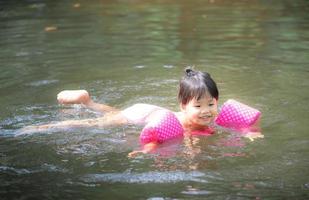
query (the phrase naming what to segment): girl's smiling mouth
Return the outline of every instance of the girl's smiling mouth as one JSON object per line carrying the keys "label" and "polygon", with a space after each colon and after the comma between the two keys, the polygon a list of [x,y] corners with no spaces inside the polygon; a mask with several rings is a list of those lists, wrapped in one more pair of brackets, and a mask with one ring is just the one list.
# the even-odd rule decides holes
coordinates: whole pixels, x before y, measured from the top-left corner
{"label": "girl's smiling mouth", "polygon": [[199,118],[204,121],[208,121],[212,119],[213,117],[213,115],[204,115],[200,117]]}

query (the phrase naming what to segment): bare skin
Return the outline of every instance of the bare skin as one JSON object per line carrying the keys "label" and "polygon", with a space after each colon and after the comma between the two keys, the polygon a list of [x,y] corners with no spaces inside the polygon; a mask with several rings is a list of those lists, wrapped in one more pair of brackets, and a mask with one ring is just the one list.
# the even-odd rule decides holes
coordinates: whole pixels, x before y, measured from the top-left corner
{"label": "bare skin", "polygon": [[133,151],[128,154],[128,157],[131,158],[138,156],[140,154],[146,154],[150,152],[151,152],[157,148],[159,144],[155,142],[150,142],[152,143],[148,143],[144,145],[143,146],[142,150],[137,150]]}
{"label": "bare skin", "polygon": [[57,99],[60,104],[80,104],[90,109],[104,113],[105,113],[103,117],[101,117],[94,119],[70,120],[63,121],[42,125],[28,126],[20,130],[17,135],[21,135],[31,133],[45,131],[51,129],[62,129],[78,127],[103,127],[119,125],[123,125],[128,123],[126,119],[121,114],[120,110],[110,106],[103,104],[95,103],[90,97],[89,93],[85,90],[64,90],[57,95]]}
{"label": "bare skin", "polygon": [[[22,129],[19,135],[22,134],[45,131],[49,129],[62,129],[74,127],[104,127],[118,125],[123,125],[128,123],[127,119],[122,115],[120,110],[107,105],[94,102],[86,90],[64,90],[57,95],[57,99],[60,104],[80,104],[90,109],[105,113],[104,116],[94,119],[70,120],[48,124],[35,126],[29,126]],[[186,132],[190,132],[190,131],[207,129],[210,123],[212,123],[218,113],[217,108],[217,100],[211,97],[206,96],[198,100],[193,99],[185,105],[180,104],[180,112],[175,113]],[[143,145],[142,150],[139,150],[129,153],[128,157],[134,157],[140,154],[148,153],[156,149],[159,144],[154,142]],[[248,138],[252,141],[257,138],[262,138],[264,137],[259,130],[258,121],[255,126],[244,134],[244,137]],[[146,121],[151,121],[151,113]]]}
{"label": "bare skin", "polygon": [[58,93],[57,98],[58,102],[61,104],[81,104],[93,110],[101,112],[115,112],[119,111],[119,110],[115,108],[104,104],[100,104],[93,101],[90,96],[88,92],[85,90],[65,90]]}

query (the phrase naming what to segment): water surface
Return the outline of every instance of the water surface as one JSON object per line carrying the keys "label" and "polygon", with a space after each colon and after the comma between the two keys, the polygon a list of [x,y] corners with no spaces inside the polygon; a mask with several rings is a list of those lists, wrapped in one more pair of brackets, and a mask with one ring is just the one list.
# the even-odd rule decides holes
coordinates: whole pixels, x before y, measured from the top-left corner
{"label": "water surface", "polygon": [[[179,1],[117,1],[101,0],[85,1],[14,0],[0,2],[0,96],[0,191],[2,199],[199,199],[309,199],[309,150],[308,129],[309,72],[308,67],[309,31],[309,4],[306,0],[236,1],[213,0]],[[208,71],[217,82],[220,92],[220,104],[231,97],[259,109],[263,114],[262,127],[265,138],[251,142],[230,132],[222,131],[211,137],[197,137],[190,140],[176,141],[162,146],[157,153],[128,159],[127,153],[139,148],[138,137],[141,127],[127,126],[108,128],[84,128],[40,133],[15,137],[19,129],[28,125],[49,123],[62,120],[92,118],[103,115],[78,106],[61,106],[56,103],[56,94],[63,89],[87,89],[96,101],[124,108],[135,103],[149,103],[177,110],[178,106],[176,97],[178,80],[182,76],[184,67],[192,64],[199,70]]]}

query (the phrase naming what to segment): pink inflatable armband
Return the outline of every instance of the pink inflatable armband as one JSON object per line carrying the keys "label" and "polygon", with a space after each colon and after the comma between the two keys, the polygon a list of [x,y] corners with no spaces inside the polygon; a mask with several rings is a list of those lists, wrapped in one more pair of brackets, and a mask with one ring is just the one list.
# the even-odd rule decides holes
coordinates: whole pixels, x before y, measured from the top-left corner
{"label": "pink inflatable armband", "polygon": [[217,125],[227,128],[229,128],[237,130],[242,130],[248,128],[256,123],[256,122],[259,118],[261,114],[258,110],[241,103],[231,99],[224,103],[218,116],[215,121]]}
{"label": "pink inflatable armband", "polygon": [[162,143],[162,142],[178,137],[183,136],[184,131],[181,124],[180,123],[173,112],[166,110],[158,110],[154,115],[150,121],[143,129],[140,136],[140,141],[142,144],[146,144],[152,142]]}

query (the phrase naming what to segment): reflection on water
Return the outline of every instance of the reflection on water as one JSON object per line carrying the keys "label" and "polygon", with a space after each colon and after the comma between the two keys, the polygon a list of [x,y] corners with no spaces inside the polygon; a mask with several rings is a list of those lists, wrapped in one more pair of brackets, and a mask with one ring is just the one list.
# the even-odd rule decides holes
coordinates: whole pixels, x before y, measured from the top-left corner
{"label": "reflection on water", "polygon": [[[82,1],[18,1],[0,1],[0,106],[0,185],[1,199],[36,199],[40,198],[59,199],[169,199],[248,199],[308,199],[308,120],[308,55],[308,2],[304,0],[244,1],[211,0],[201,1],[112,1],[106,0]],[[218,83],[221,103],[230,97],[257,108],[263,112],[262,127],[265,138],[251,142],[221,129],[212,137],[193,137],[163,145],[157,152],[132,159],[127,158],[128,152],[139,148],[138,135],[142,127],[127,126],[102,129],[92,128],[57,130],[15,137],[19,129],[28,125],[71,119],[93,118],[103,115],[78,106],[57,106],[56,94],[63,89],[87,89],[95,100],[124,108],[135,103],[150,103],[176,110],[178,106],[176,98],[178,80],[186,65],[195,65],[197,69],[208,71]]]}
{"label": "reflection on water", "polygon": [[127,183],[173,183],[183,181],[205,182],[208,182],[201,179],[199,179],[199,177],[203,177],[206,175],[203,173],[194,171],[192,172],[187,173],[179,171],[175,171],[173,172],[149,172],[136,174],[126,173],[116,173],[94,174],[89,174],[82,178],[82,181],[91,183],[96,182],[109,182],[116,183],[114,182]]}

